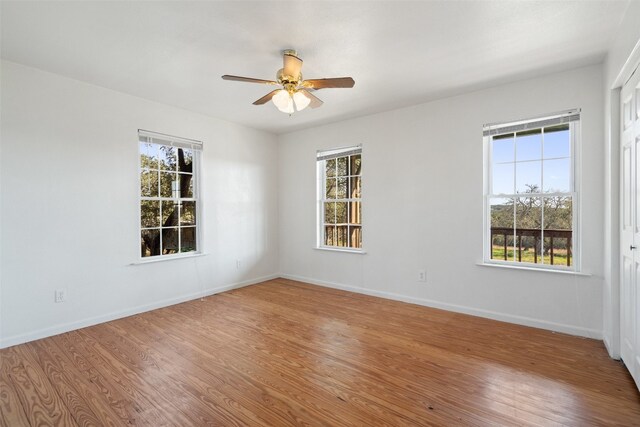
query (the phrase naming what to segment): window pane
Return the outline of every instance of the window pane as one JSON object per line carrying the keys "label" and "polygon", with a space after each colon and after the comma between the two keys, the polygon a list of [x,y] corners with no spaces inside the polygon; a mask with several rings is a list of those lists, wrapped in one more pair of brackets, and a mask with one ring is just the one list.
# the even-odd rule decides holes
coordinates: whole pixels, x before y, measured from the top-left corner
{"label": "window pane", "polygon": [[564,159],[546,160],[543,162],[544,172],[544,192],[570,192],[570,180],[571,160],[568,158]]}
{"label": "window pane", "polygon": [[515,256],[514,236],[512,232],[511,234],[504,232],[492,232],[492,236],[491,241],[492,245],[491,254],[491,259],[494,259],[506,261],[515,261],[514,254]]}
{"label": "window pane", "polygon": [[141,230],[141,256],[146,257],[160,255],[160,229],[154,229],[150,230]]}
{"label": "window pane", "polygon": [[180,225],[196,225],[196,201],[181,201],[180,218]]}
{"label": "window pane", "polygon": [[515,242],[515,260],[519,262],[535,263],[540,264],[542,261],[541,251],[542,243],[540,239],[540,231],[536,232],[518,232]]}
{"label": "window pane", "polygon": [[162,201],[161,206],[162,210],[161,215],[162,213],[162,226],[166,227],[169,226],[174,226],[178,225],[178,204],[173,201]]}
{"label": "window pane", "polygon": [[344,199],[348,197],[348,178],[338,178],[337,181],[337,185],[336,198],[340,199]]}
{"label": "window pane", "polygon": [[544,265],[552,265],[570,267],[573,265],[573,258],[571,246],[571,231],[554,232],[545,232],[544,243]]}
{"label": "window pane", "polygon": [[512,134],[508,135],[505,135],[493,137],[492,142],[492,159],[493,163],[513,162],[515,160],[514,155],[514,139]]}
{"label": "window pane", "polygon": [[542,208],[542,201],[540,197],[521,197],[516,200],[516,215],[515,250],[514,257],[516,261],[521,262],[538,263],[542,262],[541,251],[542,246],[541,242]]}
{"label": "window pane", "polygon": [[336,223],[339,224],[346,224],[347,220],[348,202],[337,202],[336,205]]}
{"label": "window pane", "polygon": [[140,193],[142,197],[158,197],[158,172],[156,171],[143,170],[141,173],[141,193]]}
{"label": "window pane", "polygon": [[336,199],[337,182],[336,178],[329,178],[327,179],[326,180],[326,187],[325,198],[328,199]]}
{"label": "window pane", "polygon": [[337,234],[335,226],[326,226],[324,227],[325,231],[325,235],[324,244],[327,246],[334,246],[336,241],[337,241],[336,234]]}
{"label": "window pane", "polygon": [[492,244],[491,258],[504,260],[509,259],[513,260],[513,250],[514,246],[513,242],[514,208],[514,203],[513,199],[499,198],[490,199],[491,225],[491,246]]}
{"label": "window pane", "polygon": [[569,196],[549,197],[544,198],[544,241],[545,264],[571,266],[572,264],[572,225],[573,221],[572,214],[572,198]]}
{"label": "window pane", "polygon": [[351,224],[361,224],[361,202],[349,202],[349,221],[347,221]]}
{"label": "window pane", "polygon": [[160,227],[160,202],[156,200],[141,200],[141,227],[145,228],[156,227]]}
{"label": "window pane", "polygon": [[177,167],[176,152],[176,148],[169,146],[160,146],[159,153],[160,169],[165,170],[176,171]]}
{"label": "window pane", "polygon": [[336,159],[330,159],[325,161],[325,171],[326,177],[335,177],[336,175]]}
{"label": "window pane", "polygon": [[569,125],[561,125],[559,126],[549,127],[544,129],[544,158],[570,157],[571,155]]}
{"label": "window pane", "polygon": [[160,172],[160,196],[168,198],[175,197],[179,197],[179,192],[177,191],[179,188],[177,184],[173,184],[177,181],[177,174],[168,172]]}
{"label": "window pane", "polygon": [[361,155],[352,155],[354,156],[350,156],[350,167],[349,174],[352,175],[360,175],[361,173]]}
{"label": "window pane", "polygon": [[180,227],[181,239],[181,252],[191,252],[197,250],[196,241],[196,227]]}
{"label": "window pane", "polygon": [[545,229],[549,229],[572,230],[572,196],[559,196],[557,197],[544,197],[544,219]]}
{"label": "window pane", "polygon": [[528,160],[541,159],[542,151],[542,134],[540,129],[520,132],[516,134],[516,161]]}
{"label": "window pane", "polygon": [[541,177],[542,171],[541,167],[542,161],[533,161],[529,162],[516,163],[516,193],[536,193],[541,191]]}
{"label": "window pane", "polygon": [[352,198],[361,198],[361,177],[359,176],[357,177],[351,177],[350,180],[350,190],[349,190],[351,199]]}
{"label": "window pane", "polygon": [[336,159],[337,163],[337,172],[338,176],[347,176],[348,174],[348,157],[341,157]]}
{"label": "window pane", "polygon": [[192,173],[193,171],[193,151],[189,149],[184,149],[180,148],[178,151],[178,167],[179,171],[183,172]]}
{"label": "window pane", "polygon": [[348,226],[344,225],[340,226],[339,224],[336,228],[336,238],[334,246],[343,247],[348,247],[349,245],[349,233]]}
{"label": "window pane", "polygon": [[324,222],[327,224],[335,224],[336,220],[335,218],[336,210],[336,203],[334,202],[325,202],[324,207]]}
{"label": "window pane", "polygon": [[515,194],[514,183],[514,163],[509,164],[493,164],[492,180],[493,194]]}
{"label": "window pane", "polygon": [[193,175],[189,174],[178,174],[180,182],[180,197],[185,198],[193,198]]}
{"label": "window pane", "polygon": [[501,228],[513,228],[514,222],[514,200],[509,198],[493,198],[490,200],[491,218],[491,226]]}
{"label": "window pane", "polygon": [[140,166],[143,168],[158,169],[158,154],[159,146],[156,144],[144,143],[140,143]]}
{"label": "window pane", "polygon": [[162,228],[162,254],[164,255],[178,253],[178,228]]}
{"label": "window pane", "polygon": [[361,248],[362,246],[362,238],[361,227],[359,226],[351,226],[349,227],[350,239],[350,247],[355,248]]}
{"label": "window pane", "polygon": [[542,216],[541,201],[540,197],[520,197],[516,199],[516,224],[517,230],[524,229],[533,229],[540,230],[542,223]]}

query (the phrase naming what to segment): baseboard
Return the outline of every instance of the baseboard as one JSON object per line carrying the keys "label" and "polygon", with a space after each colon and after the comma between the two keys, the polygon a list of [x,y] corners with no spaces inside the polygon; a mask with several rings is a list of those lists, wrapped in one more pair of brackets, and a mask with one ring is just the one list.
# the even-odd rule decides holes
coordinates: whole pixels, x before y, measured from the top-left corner
{"label": "baseboard", "polygon": [[204,297],[273,279],[280,277],[279,273],[257,278],[231,284],[203,291],[181,296],[123,310],[68,323],[57,325],[25,334],[17,335],[1,339],[0,342],[0,349],[44,338],[114,320],[169,306]]}
{"label": "baseboard", "polygon": [[616,360],[620,360],[621,358],[618,350],[614,349],[611,344],[610,340],[608,336],[603,334],[603,341],[607,351],[610,357]]}
{"label": "baseboard", "polygon": [[460,313],[527,326],[583,337],[603,340],[603,335],[602,331],[531,318],[464,306],[446,303],[422,298],[412,297],[394,293],[374,290],[347,285],[294,275],[286,274],[281,274],[280,277],[287,279],[299,281],[321,286],[395,300]]}

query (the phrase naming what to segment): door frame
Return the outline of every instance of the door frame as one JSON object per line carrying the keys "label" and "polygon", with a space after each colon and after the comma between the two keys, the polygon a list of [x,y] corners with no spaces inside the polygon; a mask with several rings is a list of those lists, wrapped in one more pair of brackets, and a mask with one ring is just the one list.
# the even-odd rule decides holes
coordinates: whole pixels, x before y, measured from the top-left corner
{"label": "door frame", "polygon": [[[610,215],[609,222],[605,222],[605,239],[608,234],[610,239],[609,243],[605,248],[605,266],[609,261],[610,271],[609,277],[611,290],[609,302],[609,319],[611,336],[607,335],[607,330],[603,331],[603,340],[611,358],[620,359],[621,349],[620,329],[621,325],[621,312],[620,299],[622,260],[620,253],[621,246],[620,237],[621,230],[620,217],[621,212],[620,205],[622,188],[620,184],[621,178],[621,161],[620,150],[622,143],[621,125],[622,113],[620,107],[622,87],[629,79],[636,68],[640,66],[640,39],[636,44],[622,67],[619,71],[612,85],[607,89],[610,95],[609,116],[609,122],[605,124],[605,132],[609,131],[609,177],[610,183],[605,189],[605,198],[610,197],[605,206]],[[603,326],[607,326],[606,319]],[[607,190],[611,190],[608,196]]]}

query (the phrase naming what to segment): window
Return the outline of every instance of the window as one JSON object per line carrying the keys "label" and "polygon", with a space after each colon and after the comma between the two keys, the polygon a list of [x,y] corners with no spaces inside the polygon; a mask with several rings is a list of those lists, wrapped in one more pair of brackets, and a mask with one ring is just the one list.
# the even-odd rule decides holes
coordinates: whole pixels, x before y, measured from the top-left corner
{"label": "window", "polygon": [[200,244],[199,237],[199,158],[202,145],[198,142],[139,130],[140,184],[140,227],[141,257],[159,257],[198,252]]}
{"label": "window", "polygon": [[485,262],[528,265],[533,267],[578,270],[579,253],[576,249],[578,240],[577,229],[578,194],[575,176],[575,155],[579,140],[580,110],[573,110],[560,114],[526,121],[484,126],[485,154]]}
{"label": "window", "polygon": [[361,190],[362,182],[361,173],[362,167],[361,146],[325,151],[319,151],[317,155],[318,189],[318,247],[331,248],[342,248],[354,250],[361,250],[362,244],[361,199]]}

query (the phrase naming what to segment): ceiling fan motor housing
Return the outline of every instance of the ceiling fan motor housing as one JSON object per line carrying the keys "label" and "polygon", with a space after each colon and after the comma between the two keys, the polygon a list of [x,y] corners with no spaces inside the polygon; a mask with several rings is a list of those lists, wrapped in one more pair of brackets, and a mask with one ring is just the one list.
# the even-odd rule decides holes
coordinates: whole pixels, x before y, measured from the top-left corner
{"label": "ceiling fan motor housing", "polygon": [[290,91],[291,86],[294,90],[302,80],[302,72],[297,77],[284,74],[284,69],[279,69],[276,75],[277,82],[283,86],[286,90]]}

